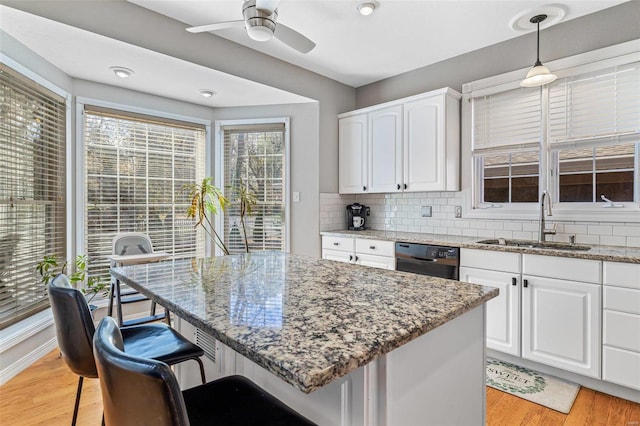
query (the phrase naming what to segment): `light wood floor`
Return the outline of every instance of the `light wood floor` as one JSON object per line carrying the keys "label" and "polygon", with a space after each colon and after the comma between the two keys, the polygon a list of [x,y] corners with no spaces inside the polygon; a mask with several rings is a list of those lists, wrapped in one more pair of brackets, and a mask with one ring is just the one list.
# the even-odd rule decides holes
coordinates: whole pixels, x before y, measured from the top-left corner
{"label": "light wood floor", "polygon": [[[0,425],[6,426],[49,425],[66,425],[70,424],[78,377],[70,372],[55,350],[0,388]],[[560,425],[583,426],[587,425],[608,426],[640,426],[640,405],[584,388],[581,389],[570,413],[565,415],[491,388],[487,388],[487,426],[546,425],[553,426]],[[97,380],[86,379],[82,396],[77,425],[100,425],[102,413],[99,385]]]}

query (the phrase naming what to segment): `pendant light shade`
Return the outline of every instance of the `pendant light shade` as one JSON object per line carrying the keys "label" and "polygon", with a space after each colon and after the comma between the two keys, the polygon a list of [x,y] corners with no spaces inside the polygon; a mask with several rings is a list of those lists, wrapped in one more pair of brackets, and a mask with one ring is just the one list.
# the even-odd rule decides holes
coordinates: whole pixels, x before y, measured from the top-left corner
{"label": "pendant light shade", "polygon": [[534,65],[528,73],[525,79],[519,84],[524,87],[535,87],[544,85],[556,80],[557,76],[551,73],[548,68],[541,63],[539,57],[539,48],[540,44],[539,40],[540,30],[540,22],[544,21],[548,16],[543,14],[534,16],[530,20],[531,23],[537,24],[537,59]]}

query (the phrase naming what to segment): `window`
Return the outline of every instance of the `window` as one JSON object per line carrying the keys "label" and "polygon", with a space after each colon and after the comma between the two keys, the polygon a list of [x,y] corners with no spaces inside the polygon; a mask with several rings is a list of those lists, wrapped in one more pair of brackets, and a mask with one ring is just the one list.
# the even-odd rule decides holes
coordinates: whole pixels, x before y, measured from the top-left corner
{"label": "window", "polygon": [[205,171],[205,130],[204,126],[121,112],[86,105],[84,113],[85,180],[86,187],[85,232],[85,246],[90,262],[89,271],[91,275],[103,274],[108,276],[108,262],[106,258],[112,251],[112,240],[115,234],[121,232],[142,232],[149,234],[155,249],[172,253],[174,258],[183,258],[204,255],[204,235],[200,229],[195,230],[193,221],[186,219],[186,213],[189,206],[188,193],[182,190],[185,184],[202,181]]}
{"label": "window", "polygon": [[57,254],[62,258],[66,257],[65,236],[65,178],[66,106],[65,99],[21,75],[4,64],[0,64],[0,143],[2,147],[3,163],[0,169],[0,328],[4,328],[47,307],[48,301],[46,290],[36,273],[36,264],[47,254]]}
{"label": "window", "polygon": [[557,191],[556,201],[570,203],[604,203],[602,196],[617,203],[639,202],[638,189],[638,150],[640,146],[640,63],[631,63],[579,74],[561,79],[549,87],[549,111],[550,143],[552,151],[552,169],[557,177],[554,187]]}
{"label": "window", "polygon": [[[542,189],[548,189],[556,206],[555,212],[575,212],[604,207],[626,207],[615,212],[621,219],[633,217],[640,206],[640,63],[635,55],[623,55],[558,71],[560,78],[551,84],[538,88],[513,88],[516,83],[503,81],[494,87],[484,82],[465,84],[470,106],[467,110],[471,119],[470,136],[473,169],[471,173],[472,179],[471,204],[475,210],[503,206],[504,214],[532,211]],[[477,84],[475,91],[467,89]]]}
{"label": "window", "polygon": [[473,98],[473,115],[474,119],[473,138],[473,153],[475,166],[482,176],[477,182],[478,205],[487,204],[492,205],[531,202],[536,202],[539,191],[539,172],[541,133],[540,124],[541,110],[539,89],[520,88],[513,90]]}
{"label": "window", "polygon": [[286,153],[286,133],[285,122],[278,123],[222,125],[223,134],[224,190],[231,203],[224,213],[224,239],[231,253],[240,253],[245,251],[242,226],[240,214],[239,189],[245,187],[257,198],[251,215],[246,217],[245,225],[249,251],[272,250],[286,251],[286,245]]}

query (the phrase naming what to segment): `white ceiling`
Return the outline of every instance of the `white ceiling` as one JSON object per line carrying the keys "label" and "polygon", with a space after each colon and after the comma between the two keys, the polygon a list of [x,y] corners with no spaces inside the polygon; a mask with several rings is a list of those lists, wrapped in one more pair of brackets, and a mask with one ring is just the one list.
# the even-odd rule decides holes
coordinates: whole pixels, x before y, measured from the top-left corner
{"label": "white ceiling", "polygon": [[[549,1],[465,0],[378,0],[379,6],[371,16],[362,16],[357,11],[357,5],[365,1],[341,0],[280,0],[278,20],[308,37],[318,45],[310,53],[303,55],[276,40],[257,42],[250,39],[242,27],[215,31],[217,35],[352,86],[357,87],[520,36],[524,33],[511,29],[510,22],[516,15],[530,11],[529,17],[535,15],[533,11],[550,3]],[[129,0],[127,1],[186,23],[185,27],[242,19],[242,0]],[[622,3],[618,0],[561,0],[566,9],[565,21]],[[536,58],[532,50],[532,62]]]}
{"label": "white ceiling", "polygon": [[[305,56],[275,40],[263,43],[250,40],[243,29],[228,29],[215,34],[349,85],[357,87],[506,40],[524,34],[510,28],[509,23],[519,14],[528,14],[549,3],[543,1],[463,0],[379,0],[379,8],[367,18],[357,13],[357,0],[282,0],[279,9],[279,21],[306,35],[318,45]],[[309,102],[310,99],[214,70],[1,5],[0,6],[0,28],[63,71],[73,77],[213,107],[221,107]],[[127,0],[133,3],[185,23],[185,27],[241,18],[242,0]],[[563,0],[566,11],[564,21],[622,3],[618,0]],[[129,79],[117,79],[108,68],[115,64],[136,70]],[[218,94],[211,98],[202,98],[199,89],[213,89]]]}

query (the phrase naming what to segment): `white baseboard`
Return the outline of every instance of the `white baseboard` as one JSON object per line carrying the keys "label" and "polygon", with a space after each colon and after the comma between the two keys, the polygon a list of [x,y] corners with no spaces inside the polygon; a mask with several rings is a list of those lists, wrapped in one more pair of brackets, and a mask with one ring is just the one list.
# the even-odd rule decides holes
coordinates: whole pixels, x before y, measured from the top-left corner
{"label": "white baseboard", "polygon": [[54,337],[48,341],[11,364],[3,367],[0,371],[0,386],[5,384],[11,379],[34,363],[57,347],[57,339]]}

